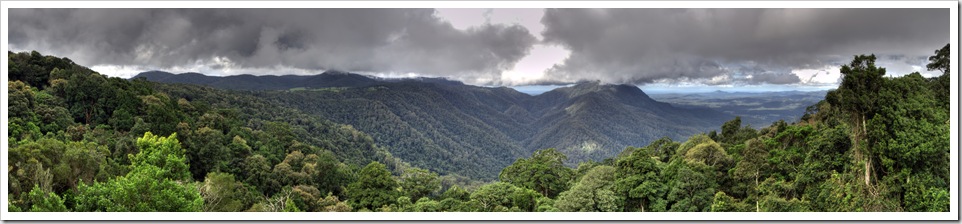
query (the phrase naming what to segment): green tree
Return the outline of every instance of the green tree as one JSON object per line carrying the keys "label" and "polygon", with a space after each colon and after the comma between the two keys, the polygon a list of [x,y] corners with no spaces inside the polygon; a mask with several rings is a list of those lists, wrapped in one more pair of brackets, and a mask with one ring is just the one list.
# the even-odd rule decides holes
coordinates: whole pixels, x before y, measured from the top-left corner
{"label": "green tree", "polygon": [[929,59],[930,63],[926,66],[929,71],[936,70],[942,71],[944,73],[936,78],[932,88],[939,102],[946,102],[950,100],[950,86],[951,82],[950,73],[950,60],[951,62],[949,44],[947,44],[942,48],[935,51],[936,55],[930,56]]}
{"label": "green tree", "polygon": [[176,134],[166,137],[156,136],[148,132],[141,138],[136,140],[141,152],[129,156],[132,163],[131,170],[127,175],[115,178],[103,183],[96,182],[92,185],[81,184],[78,188],[76,199],[76,211],[133,211],[140,212],[163,211],[171,212],[178,211],[201,211],[204,201],[195,185],[187,182],[190,177],[183,150],[176,139]]}
{"label": "green tree", "polygon": [[427,196],[438,190],[440,186],[440,181],[437,174],[424,169],[412,168],[407,170],[402,174],[400,184],[402,191],[414,201],[418,201],[423,197]]}
{"label": "green tree", "polygon": [[338,197],[329,192],[326,197],[319,199],[318,203],[317,203],[323,212],[348,212],[352,211],[352,207],[346,203],[339,200]]}
{"label": "green tree", "polygon": [[173,180],[190,180],[189,166],[186,161],[185,151],[181,146],[174,133],[167,137],[158,136],[148,132],[136,140],[136,144],[140,151],[136,154],[128,156],[132,164],[132,171],[139,167],[154,166],[163,169],[162,177]]}
{"label": "green tree", "polygon": [[667,189],[664,182],[661,178],[661,173],[660,162],[657,155],[648,147],[635,149],[629,156],[620,159],[616,162],[618,177],[615,184],[615,191],[621,195],[627,195],[625,207],[627,211],[639,211],[643,212],[650,211],[656,212],[665,210],[666,204],[664,197]]}
{"label": "green tree", "polygon": [[553,206],[561,211],[570,212],[609,212],[622,211],[622,206],[624,197],[616,193],[615,186],[616,172],[616,168],[609,166],[598,166],[589,171],[584,177],[569,190],[561,193]]}
{"label": "green tree", "polygon": [[950,74],[950,61],[951,63],[950,54],[950,45],[946,44],[945,46],[935,51],[935,55],[928,57],[930,63],[926,65],[927,69],[931,71],[932,70],[939,70],[946,74]]}
{"label": "green tree", "polygon": [[685,161],[691,163],[699,163],[707,165],[711,167],[716,167],[720,168],[728,165],[732,162],[732,158],[727,154],[723,147],[713,141],[710,141],[696,145],[686,152],[685,157]]}
{"label": "green tree", "polygon": [[246,190],[242,183],[235,181],[233,174],[212,172],[207,175],[203,183],[200,187],[200,193],[204,200],[204,204],[203,211],[208,212],[235,212],[242,211],[250,206],[246,202]]}
{"label": "green tree", "polygon": [[210,172],[228,172],[232,154],[227,146],[229,145],[226,141],[227,139],[221,130],[212,129],[208,127],[202,127],[192,132],[187,143],[189,151],[188,158],[192,164],[191,169],[192,176],[197,179],[203,178],[203,176]]}
{"label": "green tree", "polygon": [[711,205],[711,212],[747,212],[752,210],[748,209],[749,206],[742,202],[720,191],[715,194],[713,202]]}
{"label": "green tree", "polygon": [[441,195],[441,200],[451,198],[456,200],[465,201],[470,200],[470,193],[466,190],[456,185],[450,188]]}
{"label": "green tree", "polygon": [[244,161],[244,183],[254,186],[259,190],[266,195],[271,195],[279,191],[280,186],[276,179],[272,176],[271,169],[271,165],[266,158],[260,155],[248,156]]}
{"label": "green tree", "polygon": [[64,200],[60,196],[55,193],[47,191],[42,190],[37,186],[35,185],[32,190],[28,193],[27,198],[27,202],[24,207],[30,207],[29,212],[67,212],[68,210],[64,204]]}
{"label": "green tree", "polygon": [[418,212],[437,212],[441,211],[441,206],[439,202],[432,200],[428,198],[424,197],[417,201],[413,206],[413,211]]}
{"label": "green tree", "polygon": [[35,101],[34,92],[29,85],[19,81],[8,82],[8,111],[10,117],[14,117],[25,118],[29,121],[36,120],[30,117],[35,116],[33,112],[35,105]]}
{"label": "green tree", "polygon": [[394,204],[400,193],[397,191],[398,185],[391,175],[390,171],[387,170],[386,166],[378,162],[372,162],[359,171],[357,181],[348,185],[346,193],[349,199],[349,204],[358,209],[363,208],[374,210],[384,206]]}
{"label": "green tree", "polygon": [[291,198],[287,198],[287,199],[285,202],[285,206],[283,212],[302,212],[302,210],[296,206],[296,205],[292,200]]}
{"label": "green tree", "polygon": [[710,210],[710,204],[713,200],[713,196],[716,191],[718,185],[712,175],[713,169],[705,164],[699,163],[688,164],[682,161],[674,161],[666,167],[665,176],[667,180],[668,189],[666,198],[669,204],[668,211],[675,212],[702,212]]}
{"label": "green tree", "polygon": [[673,141],[671,138],[665,137],[657,140],[649,144],[646,148],[647,148],[658,156],[660,161],[664,162],[668,162],[668,161],[674,154],[677,150],[680,145],[680,143]]}
{"label": "green tree", "polygon": [[[733,172],[734,176],[739,179],[752,181],[754,187],[750,190],[754,193],[748,194],[755,197],[757,201],[758,195],[758,189],[760,182],[760,178],[764,177],[769,169],[768,158],[769,160],[769,153],[766,145],[757,139],[751,139],[746,142],[746,147],[742,159],[736,165]],[[720,196],[716,195],[716,199]]]}
{"label": "green tree", "polygon": [[[837,105],[849,114],[850,118],[848,120],[853,127],[856,158],[860,163],[864,164],[864,173],[863,177],[866,185],[870,185],[871,181],[873,166],[873,158],[868,154],[871,150],[864,147],[860,148],[866,140],[867,131],[866,124],[877,112],[879,103],[877,103],[878,95],[887,81],[883,78],[886,73],[885,68],[877,67],[875,65],[876,56],[874,55],[857,55],[850,64],[841,66],[840,72],[843,76],[838,89],[828,95],[826,99],[833,105]],[[871,147],[869,143],[864,146]]]}
{"label": "green tree", "polygon": [[502,170],[499,176],[501,181],[513,184],[522,187],[535,190],[545,196],[553,198],[561,192],[567,189],[567,183],[573,175],[573,170],[564,166],[564,162],[568,158],[562,153],[553,148],[535,151],[530,158],[520,158],[511,165]]}
{"label": "green tree", "polygon": [[351,183],[354,177],[351,169],[347,164],[343,163],[336,158],[335,154],[327,150],[323,150],[316,155],[316,159],[312,159],[313,163],[309,163],[308,170],[311,170],[308,173],[311,183],[323,192],[332,192],[336,195],[342,195],[344,191],[343,186]]}
{"label": "green tree", "polygon": [[105,88],[104,85],[107,81],[103,75],[95,73],[91,74],[75,74],[70,77],[65,87],[65,92],[67,92],[65,99],[70,106],[70,110],[74,116],[75,120],[83,121],[86,124],[97,124],[104,123],[105,116],[108,110],[105,106],[103,99],[111,96],[109,92],[110,88]]}
{"label": "green tree", "polygon": [[720,138],[722,142],[730,144],[734,144],[738,142],[737,141],[736,135],[738,131],[741,127],[741,120],[740,116],[736,116],[735,118],[731,120],[724,123],[721,128],[721,134]]}
{"label": "green tree", "polygon": [[480,211],[492,212],[499,211],[524,211],[531,212],[536,209],[538,198],[543,197],[539,193],[529,189],[518,187],[509,183],[501,182],[494,183],[482,186],[470,195],[471,200],[480,204]]}

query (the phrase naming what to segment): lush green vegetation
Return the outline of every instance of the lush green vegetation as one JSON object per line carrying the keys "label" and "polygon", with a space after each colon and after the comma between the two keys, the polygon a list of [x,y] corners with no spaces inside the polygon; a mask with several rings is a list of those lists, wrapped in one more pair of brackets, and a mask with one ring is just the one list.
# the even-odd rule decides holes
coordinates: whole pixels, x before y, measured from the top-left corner
{"label": "lush green vegetation", "polygon": [[[253,93],[256,97],[276,104],[298,109],[304,113],[351,126],[370,135],[377,144],[384,146],[395,156],[419,167],[429,168],[442,174],[456,174],[487,181],[496,180],[501,169],[517,159],[540,149],[555,148],[566,155],[571,164],[589,160],[601,160],[612,157],[628,146],[643,145],[665,136],[680,139],[715,128],[733,116],[703,108],[680,108],[652,100],[637,87],[628,85],[606,85],[595,82],[585,82],[533,96],[506,87],[494,88],[474,86],[438,78],[400,79],[381,79],[357,74],[329,71],[313,76],[256,76],[244,75],[223,77],[207,76],[196,73],[173,74],[153,71],[141,73],[137,77],[158,82],[195,84],[234,90],[262,90]],[[802,113],[793,113],[796,118]]]}
{"label": "lush green vegetation", "polygon": [[[287,211],[338,212],[349,211],[481,211],[617,211],[640,212],[685,211],[715,212],[742,211],[949,211],[949,50],[947,45],[930,58],[929,69],[944,72],[938,78],[925,78],[915,73],[893,78],[875,64],[875,55],[860,55],[842,67],[843,81],[837,90],[830,91],[821,102],[808,108],[800,121],[792,123],[781,121],[757,130],[735,118],[721,125],[720,130],[694,135],[679,143],[665,136],[643,147],[626,147],[621,153],[598,162],[586,161],[574,168],[564,165],[570,158],[563,152],[549,147],[504,164],[497,181],[482,184],[460,176],[440,175],[429,170],[445,170],[444,165],[421,162],[412,166],[394,157],[364,132],[305,113],[269,97],[276,93],[231,91],[189,85],[156,83],[105,77],[66,59],[32,53],[9,53],[9,211]],[[475,158],[463,151],[450,157]],[[347,88],[337,93],[350,93],[358,89]],[[384,89],[365,87],[364,92]]]}

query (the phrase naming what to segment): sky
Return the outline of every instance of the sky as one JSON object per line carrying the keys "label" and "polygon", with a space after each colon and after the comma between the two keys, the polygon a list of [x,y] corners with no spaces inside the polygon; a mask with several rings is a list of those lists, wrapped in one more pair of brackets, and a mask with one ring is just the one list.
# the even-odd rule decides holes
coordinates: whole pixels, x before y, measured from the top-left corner
{"label": "sky", "polygon": [[950,41],[950,9],[539,9],[13,9],[9,11],[9,49],[16,51],[36,50],[44,54],[66,57],[109,76],[129,78],[143,71],[196,72],[219,76],[245,74],[263,75],[318,74],[326,70],[338,70],[382,77],[442,77],[480,86],[561,86],[582,81],[638,85],[645,89],[697,89],[712,90],[779,89],[817,89],[834,88],[840,80],[839,66],[849,62],[857,54],[877,54],[877,63],[895,77],[916,71],[930,77],[940,75],[926,69],[927,57]]}

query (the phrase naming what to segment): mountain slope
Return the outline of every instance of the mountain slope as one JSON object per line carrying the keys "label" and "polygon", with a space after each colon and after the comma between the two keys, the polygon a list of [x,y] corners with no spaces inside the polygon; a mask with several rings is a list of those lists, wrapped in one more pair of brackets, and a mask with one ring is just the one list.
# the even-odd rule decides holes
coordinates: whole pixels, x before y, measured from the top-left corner
{"label": "mountain slope", "polygon": [[490,178],[516,158],[526,155],[528,151],[517,143],[531,131],[520,124],[523,120],[503,114],[510,106],[519,102],[516,95],[503,94],[504,90],[490,89],[462,85],[454,86],[409,81],[386,83],[364,88],[351,88],[335,91],[301,91],[264,93],[266,97],[337,122],[350,124],[362,131],[369,133],[381,144],[389,146],[391,153],[400,158],[410,158],[413,165],[424,167],[435,167],[441,174],[453,172],[469,176]]}
{"label": "mountain slope", "polygon": [[172,83],[204,85],[222,89],[243,90],[285,90],[295,88],[355,87],[367,86],[378,82],[374,79],[356,74],[333,71],[328,71],[318,75],[310,76],[287,75],[277,76],[270,75],[260,76],[256,76],[248,74],[221,77],[209,76],[197,73],[187,73],[175,74],[159,71],[152,71],[139,74],[131,79],[143,78],[148,81]]}
{"label": "mountain slope", "polygon": [[222,88],[246,90],[282,90],[254,92],[256,95],[338,123],[350,124],[355,128],[371,135],[378,144],[386,146],[392,154],[419,167],[429,167],[442,174],[454,173],[484,179],[495,179],[499,170],[520,157],[525,156],[538,149],[556,148],[568,155],[570,164],[588,160],[600,160],[613,156],[628,146],[646,145],[652,141],[667,136],[677,139],[714,129],[732,117],[712,110],[680,108],[654,100],[637,87],[628,85],[606,85],[595,82],[584,82],[570,87],[560,88],[533,97],[506,87],[492,88],[465,85],[459,82],[433,78],[403,79],[375,79],[351,73],[327,72],[295,83],[285,81],[286,76],[269,76],[243,77],[256,81],[261,85],[233,83],[241,77],[214,77],[215,81],[187,76],[190,80],[176,77],[185,75],[144,74],[137,76],[164,82],[191,82]]}
{"label": "mountain slope", "polygon": [[621,149],[630,146],[645,145],[659,138],[667,136],[676,139],[681,139],[691,135],[713,129],[729,117],[715,111],[677,108],[665,103],[654,101],[638,88],[630,85],[604,85],[589,82],[553,90],[537,96],[531,100],[544,108],[534,108],[543,114],[534,124],[540,131],[525,142],[526,148],[532,149],[547,148],[557,148],[576,160],[599,159],[613,156]]}

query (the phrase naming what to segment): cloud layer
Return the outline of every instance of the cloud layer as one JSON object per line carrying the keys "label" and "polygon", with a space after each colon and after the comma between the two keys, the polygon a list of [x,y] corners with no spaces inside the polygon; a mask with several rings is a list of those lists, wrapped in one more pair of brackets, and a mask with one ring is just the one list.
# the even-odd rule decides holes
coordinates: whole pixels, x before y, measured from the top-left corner
{"label": "cloud layer", "polygon": [[336,69],[361,72],[402,74],[411,73],[433,76],[451,76],[462,79],[491,80],[526,55],[536,40],[523,26],[486,25],[460,31],[436,17],[433,9],[10,9],[10,43],[13,48],[33,49],[65,56],[86,64],[127,65],[148,65],[159,68],[186,67],[208,67],[212,69],[229,69],[285,67],[310,70]]}
{"label": "cloud layer", "polygon": [[571,56],[550,70],[548,76],[558,80],[573,81],[584,78],[616,83],[643,83],[685,81],[694,81],[709,84],[756,83],[788,84],[801,82],[798,77],[790,72],[794,69],[817,68],[845,63],[855,54],[889,54],[899,59],[928,55],[949,41],[949,9],[548,9],[541,21],[546,27],[542,34],[547,42],[562,45],[572,51]]}
{"label": "cloud layer", "polygon": [[[949,9],[586,9],[502,10],[498,12],[519,14],[516,19],[523,25],[488,21],[477,25],[453,27],[448,21],[460,21],[457,13],[439,13],[434,9],[9,9],[9,45],[14,50],[37,50],[47,54],[69,57],[79,63],[118,72],[158,69],[178,72],[195,71],[218,75],[312,73],[332,69],[395,77],[418,76],[440,76],[479,85],[570,83],[586,80],[600,80],[607,83],[741,85],[810,85],[813,74],[799,74],[798,71],[830,70],[851,60],[852,55],[874,53],[880,56],[878,63],[896,75],[924,69],[926,57],[949,41]],[[560,47],[571,53],[556,50],[536,52],[532,49]],[[531,19],[542,15],[539,26],[532,25]],[[551,67],[542,74],[531,67]],[[542,31],[533,35],[530,30]]]}

